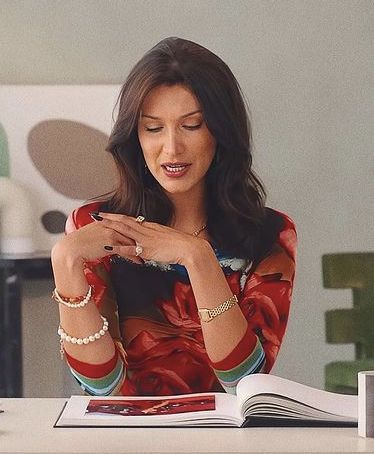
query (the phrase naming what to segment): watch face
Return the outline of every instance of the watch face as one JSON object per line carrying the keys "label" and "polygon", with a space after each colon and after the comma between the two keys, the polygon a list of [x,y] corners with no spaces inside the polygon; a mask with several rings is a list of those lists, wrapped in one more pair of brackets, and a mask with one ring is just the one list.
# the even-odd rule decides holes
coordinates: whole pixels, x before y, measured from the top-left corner
{"label": "watch face", "polygon": [[204,322],[207,322],[211,320],[212,318],[208,309],[202,309],[200,310],[199,311],[199,315],[200,319]]}

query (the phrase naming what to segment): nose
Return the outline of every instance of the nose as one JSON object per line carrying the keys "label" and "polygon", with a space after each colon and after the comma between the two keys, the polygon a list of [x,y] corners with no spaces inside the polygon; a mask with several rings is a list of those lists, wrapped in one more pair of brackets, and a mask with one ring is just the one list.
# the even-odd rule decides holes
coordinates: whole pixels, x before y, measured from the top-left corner
{"label": "nose", "polygon": [[182,140],[178,132],[179,131],[177,131],[173,129],[169,129],[165,134],[164,138],[163,147],[163,151],[165,152],[169,155],[176,155],[180,154],[183,150],[184,148]]}

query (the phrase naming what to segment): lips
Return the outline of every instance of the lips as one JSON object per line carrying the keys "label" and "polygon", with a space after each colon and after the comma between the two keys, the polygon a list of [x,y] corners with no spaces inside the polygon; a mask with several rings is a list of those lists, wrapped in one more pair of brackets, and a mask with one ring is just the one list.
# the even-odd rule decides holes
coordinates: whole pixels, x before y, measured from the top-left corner
{"label": "lips", "polygon": [[185,163],[181,163],[177,162],[179,163],[166,163],[162,164],[162,167],[166,175],[172,177],[178,177],[182,176],[188,171],[189,167],[192,164]]}
{"label": "lips", "polygon": [[168,171],[173,172],[175,173],[180,172],[186,168],[188,166],[184,165],[172,166],[165,165],[164,168]]}

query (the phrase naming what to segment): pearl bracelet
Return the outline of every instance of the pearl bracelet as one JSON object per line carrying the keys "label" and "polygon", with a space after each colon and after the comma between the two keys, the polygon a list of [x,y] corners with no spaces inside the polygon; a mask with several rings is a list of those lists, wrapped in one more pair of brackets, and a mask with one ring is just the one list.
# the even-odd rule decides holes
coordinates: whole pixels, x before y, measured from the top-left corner
{"label": "pearl bracelet", "polygon": [[64,305],[70,308],[81,308],[87,305],[91,299],[92,293],[92,288],[90,285],[87,293],[81,301],[77,303],[72,303],[73,298],[68,298],[64,299],[64,298],[60,296],[56,288],[53,291],[52,295],[52,299],[53,299],[59,303]]}
{"label": "pearl bracelet", "polygon": [[60,325],[57,332],[60,337],[60,342],[65,341],[73,344],[82,345],[86,345],[99,339],[103,336],[105,335],[108,330],[108,322],[106,318],[102,316],[101,317],[103,321],[103,325],[101,329],[97,332],[93,334],[83,338],[79,338],[68,335]]}

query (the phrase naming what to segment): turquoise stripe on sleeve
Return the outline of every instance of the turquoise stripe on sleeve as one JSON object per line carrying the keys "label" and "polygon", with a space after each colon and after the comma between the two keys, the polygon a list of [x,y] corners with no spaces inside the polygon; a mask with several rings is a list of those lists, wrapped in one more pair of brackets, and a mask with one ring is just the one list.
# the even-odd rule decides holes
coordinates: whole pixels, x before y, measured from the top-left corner
{"label": "turquoise stripe on sleeve", "polygon": [[117,385],[122,377],[124,369],[124,365],[120,359],[117,363],[116,367],[111,373],[104,377],[99,379],[91,379],[84,376],[80,374],[72,368],[70,367],[71,372],[78,382],[82,388],[90,394],[100,396],[109,395]]}
{"label": "turquoise stripe on sleeve", "polygon": [[115,388],[121,379],[122,375],[122,372],[120,373],[119,374],[115,381],[109,386],[105,388],[98,388],[91,386],[87,385],[85,382],[78,379],[74,371],[72,371],[73,376],[76,378],[80,385],[83,390],[89,394],[95,396],[106,396],[111,394],[111,393]]}
{"label": "turquoise stripe on sleeve", "polygon": [[258,372],[262,367],[265,361],[265,353],[262,346],[260,341],[258,339],[255,349],[251,353],[244,361],[234,368],[226,371],[214,370],[217,377],[221,384],[227,392],[234,393],[236,386],[240,379],[247,375]]}
{"label": "turquoise stripe on sleeve", "polygon": [[252,367],[247,369],[242,375],[238,376],[233,380],[225,380],[219,377],[218,377],[220,381],[223,386],[236,386],[237,384],[244,376],[252,374],[258,371],[262,366],[265,360],[265,354],[261,355],[256,362]]}
{"label": "turquoise stripe on sleeve", "polygon": [[233,381],[240,377],[244,375],[246,371],[255,369],[258,365],[259,360],[264,356],[264,351],[261,343],[258,338],[254,349],[247,358],[235,367],[231,369],[227,370],[219,370],[215,369],[216,375],[224,381],[229,381],[227,382]]}
{"label": "turquoise stripe on sleeve", "polygon": [[92,386],[97,387],[97,384],[100,383],[100,388],[104,388],[110,386],[111,383],[115,380],[118,375],[120,368],[122,362],[121,361],[119,357],[116,364],[114,369],[108,374],[99,378],[90,378],[80,373],[71,366],[70,367],[72,371],[74,371],[76,378],[85,383],[89,386]]}

